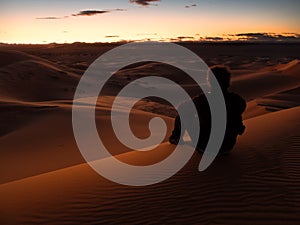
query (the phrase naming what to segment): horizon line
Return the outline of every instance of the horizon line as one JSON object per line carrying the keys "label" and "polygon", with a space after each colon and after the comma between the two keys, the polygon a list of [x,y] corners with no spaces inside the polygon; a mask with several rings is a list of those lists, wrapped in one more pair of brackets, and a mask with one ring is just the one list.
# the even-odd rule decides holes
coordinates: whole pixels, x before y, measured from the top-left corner
{"label": "horizon line", "polygon": [[281,40],[203,40],[191,41],[193,40],[182,41],[176,40],[178,41],[153,41],[145,40],[147,41],[141,40],[119,40],[121,41],[102,42],[104,41],[94,42],[77,41],[73,42],[59,42],[39,43],[24,43],[20,42],[18,43],[14,43],[0,42],[0,47],[4,45],[56,45],[62,45],[83,44],[119,44],[135,42],[148,43],[155,42],[159,42],[164,43],[162,42],[171,43],[201,43],[207,44],[210,43],[217,43],[221,44],[232,43],[238,43],[243,44],[241,43],[258,44],[288,44],[292,43],[294,44],[299,43],[300,45],[300,40],[285,40],[287,41]]}

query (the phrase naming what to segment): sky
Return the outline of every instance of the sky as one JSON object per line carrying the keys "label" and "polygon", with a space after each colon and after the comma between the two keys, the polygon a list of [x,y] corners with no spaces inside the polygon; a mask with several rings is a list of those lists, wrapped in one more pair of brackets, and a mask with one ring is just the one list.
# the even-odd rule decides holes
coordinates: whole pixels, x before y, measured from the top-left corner
{"label": "sky", "polygon": [[7,43],[50,43],[95,42],[134,41],[142,41],[146,40],[159,41],[190,40],[196,41],[201,40],[210,40],[214,41],[223,40],[298,40],[300,31],[300,0],[294,0],[164,0],[57,0],[45,1],[41,0],[0,0],[0,42]]}

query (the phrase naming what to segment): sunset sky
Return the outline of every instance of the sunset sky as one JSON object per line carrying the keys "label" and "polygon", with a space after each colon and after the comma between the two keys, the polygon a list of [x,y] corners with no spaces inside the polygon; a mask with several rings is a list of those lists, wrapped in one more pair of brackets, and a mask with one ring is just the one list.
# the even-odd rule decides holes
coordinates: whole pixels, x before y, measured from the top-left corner
{"label": "sunset sky", "polygon": [[154,0],[114,0],[110,1],[98,0],[53,0],[49,1],[37,0],[1,0],[0,5],[0,42],[9,43],[50,43],[55,42],[59,43],[84,42],[108,42],[124,40],[143,40],[150,39],[156,41],[166,41],[175,39],[186,40],[217,40],[221,38],[229,39],[248,38],[260,39],[269,38],[299,38],[300,28],[299,24],[300,18],[300,1],[296,0],[169,0],[158,1]]}

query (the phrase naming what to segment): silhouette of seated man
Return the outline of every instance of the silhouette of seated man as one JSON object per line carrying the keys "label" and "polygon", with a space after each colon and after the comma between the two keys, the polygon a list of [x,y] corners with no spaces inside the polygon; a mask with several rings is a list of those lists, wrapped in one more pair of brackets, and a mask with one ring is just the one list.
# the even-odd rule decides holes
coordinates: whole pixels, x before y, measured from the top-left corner
{"label": "silhouette of seated man", "polygon": [[[223,93],[226,106],[227,114],[227,121],[225,135],[223,142],[220,149],[219,154],[224,154],[229,153],[236,143],[237,136],[243,134],[245,129],[242,118],[242,115],[246,107],[246,103],[244,99],[237,94],[227,91],[230,86],[231,73],[227,67],[221,66],[215,66],[210,69],[215,76],[220,86]],[[181,124],[179,116],[176,117],[174,127],[172,134],[169,139],[169,142],[176,145],[183,141],[183,134],[181,134],[181,126],[183,126],[183,131],[187,131],[189,133],[194,129],[197,124],[200,124],[200,134],[197,145],[197,151],[204,152],[210,136],[211,128],[211,115],[210,108],[204,92],[198,96],[187,102],[185,102],[179,106],[179,110],[188,111],[189,105],[194,104],[197,110],[198,114],[198,118],[194,115],[190,115],[192,118],[188,124]],[[209,94],[214,95],[214,88],[210,85],[211,89]],[[210,84],[210,79],[208,76],[208,81]],[[193,137],[191,137],[191,138],[193,142]]]}

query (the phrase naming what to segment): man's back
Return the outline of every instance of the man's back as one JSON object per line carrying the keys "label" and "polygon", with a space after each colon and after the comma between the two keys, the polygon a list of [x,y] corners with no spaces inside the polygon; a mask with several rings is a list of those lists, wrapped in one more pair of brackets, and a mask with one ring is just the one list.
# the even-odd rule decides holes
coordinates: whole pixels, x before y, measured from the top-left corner
{"label": "man's back", "polygon": [[[246,103],[243,98],[238,95],[234,93],[228,92],[223,93],[226,106],[227,116],[226,130],[224,140],[220,152],[227,152],[231,150],[236,143],[236,139],[238,135],[243,133],[245,128],[242,121],[242,114],[245,110],[246,106]],[[197,110],[200,123],[200,135],[197,146],[199,149],[203,150],[205,149],[210,135],[211,129],[211,115],[209,105],[207,100],[204,94],[201,95],[193,99],[195,105]]]}
{"label": "man's back", "polygon": [[[245,110],[246,106],[246,102],[237,94],[228,92],[224,92],[224,98],[226,106],[227,114],[227,119],[226,130],[224,140],[221,148],[220,153],[228,152],[232,149],[236,142],[236,139],[238,135],[243,133],[245,128],[242,121],[242,114]],[[192,118],[190,124],[185,124],[184,127],[188,132],[197,124],[199,119],[200,127],[200,136],[198,140],[197,147],[198,151],[204,151],[208,142],[210,136],[211,128],[211,114],[209,105],[205,95],[201,94],[193,99],[193,101],[187,102],[184,103],[180,106],[181,110],[188,111],[188,109],[192,103],[195,105],[198,113],[198,117],[191,115]],[[180,139],[179,135],[181,130],[180,119],[176,117],[177,123],[175,126],[171,138]]]}

